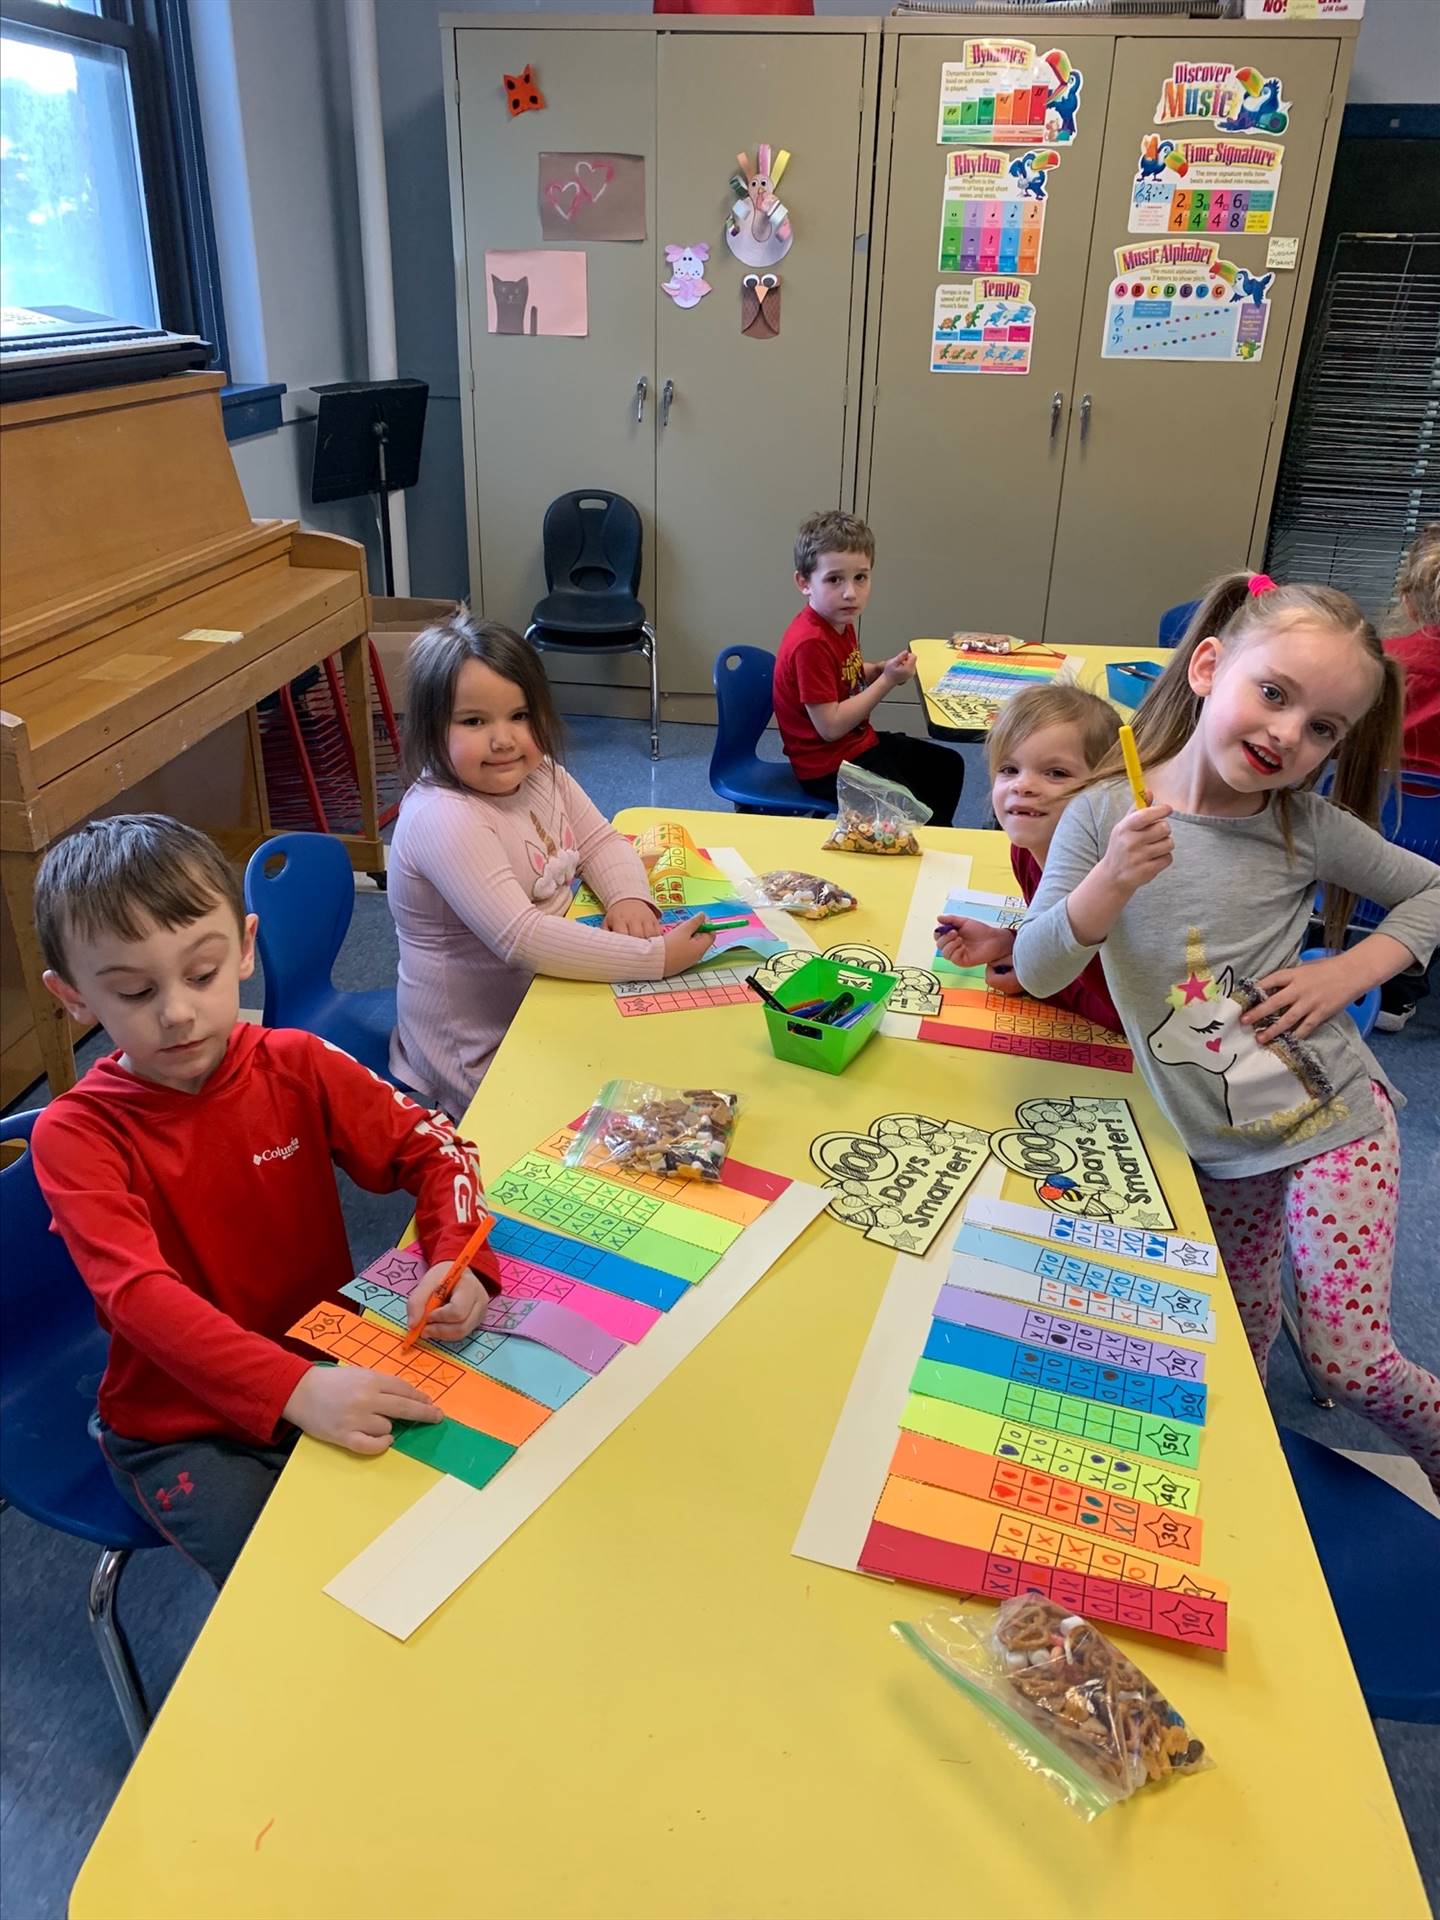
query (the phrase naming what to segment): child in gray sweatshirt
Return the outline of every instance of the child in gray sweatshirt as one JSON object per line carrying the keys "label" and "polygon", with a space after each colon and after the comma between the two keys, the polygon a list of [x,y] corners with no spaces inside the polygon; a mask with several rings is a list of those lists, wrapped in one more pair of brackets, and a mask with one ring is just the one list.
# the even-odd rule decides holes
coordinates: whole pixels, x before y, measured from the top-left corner
{"label": "child in gray sweatshirt", "polygon": [[[1237,573],[1214,586],[1134,725],[1152,804],[1136,809],[1114,758],[1066,809],[1012,959],[1026,992],[1052,996],[1098,955],[1140,1071],[1189,1152],[1261,1375],[1279,1323],[1281,1265],[1287,1244],[1296,1278],[1302,1338],[1311,1364],[1348,1402],[1394,1436],[1420,1463],[1440,1492],[1440,1380],[1396,1349],[1388,1320],[1398,1183],[1398,1144],[1391,1089],[1345,1011],[1354,999],[1430,953],[1440,939],[1440,867],[1387,842],[1371,828],[1383,773],[1398,762],[1402,680],[1353,602],[1340,593]],[[1297,965],[1318,882],[1326,888],[1326,959]],[[1391,909],[1374,933],[1340,951],[1357,894]],[[1317,798],[1312,784],[1332,757],[1336,771],[1330,799]]]}

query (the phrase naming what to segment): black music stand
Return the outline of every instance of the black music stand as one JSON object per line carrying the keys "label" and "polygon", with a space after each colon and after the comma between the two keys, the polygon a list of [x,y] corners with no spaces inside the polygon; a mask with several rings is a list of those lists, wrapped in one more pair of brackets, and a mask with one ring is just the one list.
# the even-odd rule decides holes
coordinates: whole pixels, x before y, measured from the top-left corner
{"label": "black music stand", "polygon": [[388,512],[388,493],[409,489],[417,482],[429,385],[418,379],[402,378],[388,381],[333,383],[313,388],[319,400],[311,492],[315,504],[373,494],[378,498],[386,595],[394,596],[393,560]]}

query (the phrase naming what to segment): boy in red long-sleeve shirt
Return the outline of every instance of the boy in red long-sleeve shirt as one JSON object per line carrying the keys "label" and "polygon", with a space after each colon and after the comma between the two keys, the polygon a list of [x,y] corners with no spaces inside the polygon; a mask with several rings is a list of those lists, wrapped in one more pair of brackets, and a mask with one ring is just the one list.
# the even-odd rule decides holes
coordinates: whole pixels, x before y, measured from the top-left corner
{"label": "boy in red long-sleeve shirt", "polygon": [[[112,1342],[98,1400],[97,1437],[122,1495],[220,1584],[228,1573],[301,1431],[362,1454],[387,1450],[394,1420],[438,1421],[441,1413],[415,1386],[365,1369],[318,1365],[284,1343],[289,1326],[353,1275],[332,1161],[370,1192],[410,1191],[417,1200],[417,1233],[432,1265],[410,1300],[415,1316],[468,1239],[484,1202],[476,1154],[441,1113],[428,1113],[338,1049],[309,1034],[239,1022],[239,982],[253,973],[255,928],[231,868],[206,836],[157,814],[92,821],[49,851],[36,881],[36,919],[49,989],[78,1022],[102,1024],[119,1047],[40,1114],[32,1136],[36,1174],[60,1234],[93,1295]],[[495,1256],[485,1249],[426,1331],[439,1338],[464,1338],[500,1287]]]}

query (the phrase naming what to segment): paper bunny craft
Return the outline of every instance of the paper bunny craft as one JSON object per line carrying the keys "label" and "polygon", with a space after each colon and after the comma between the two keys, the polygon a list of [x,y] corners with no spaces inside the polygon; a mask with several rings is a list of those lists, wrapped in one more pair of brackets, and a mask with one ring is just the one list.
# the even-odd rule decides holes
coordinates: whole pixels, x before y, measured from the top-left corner
{"label": "paper bunny craft", "polygon": [[692,309],[712,288],[703,276],[709,253],[708,243],[697,243],[689,246],[667,245],[664,251],[671,268],[671,278],[662,283],[662,290],[682,309]]}
{"label": "paper bunny craft", "polygon": [[767,142],[757,148],[757,168],[752,175],[747,153],[738,154],[739,173],[732,177],[732,186],[739,194],[726,225],[726,241],[732,253],[746,266],[761,269],[774,267],[789,251],[794,237],[788,210],[779,200],[774,190],[789,163],[790,155],[783,148],[771,163],[771,146]]}

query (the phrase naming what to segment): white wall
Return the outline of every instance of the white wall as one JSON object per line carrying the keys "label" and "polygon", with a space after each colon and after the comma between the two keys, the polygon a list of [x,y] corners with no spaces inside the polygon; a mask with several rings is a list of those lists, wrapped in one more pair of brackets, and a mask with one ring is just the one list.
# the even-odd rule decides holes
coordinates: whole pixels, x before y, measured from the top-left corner
{"label": "white wall", "polygon": [[253,515],[301,518],[307,526],[369,540],[372,582],[379,579],[379,550],[371,505],[363,500],[315,508],[309,502],[315,384],[363,377],[366,371],[363,281],[342,0],[188,0],[234,381],[286,383],[281,429],[233,443],[234,460]]}
{"label": "white wall", "polygon": [[1440,0],[1370,0],[1361,28],[1349,97],[1352,101],[1391,104],[1440,103]]}

